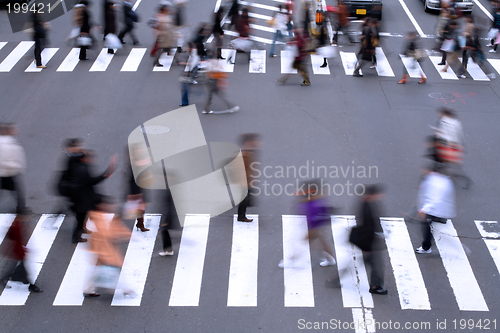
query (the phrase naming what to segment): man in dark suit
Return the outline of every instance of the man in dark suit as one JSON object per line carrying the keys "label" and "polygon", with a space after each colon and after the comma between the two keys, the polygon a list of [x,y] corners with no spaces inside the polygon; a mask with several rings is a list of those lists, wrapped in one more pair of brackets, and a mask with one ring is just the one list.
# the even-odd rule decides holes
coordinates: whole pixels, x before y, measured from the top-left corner
{"label": "man in dark suit", "polygon": [[76,215],[77,224],[74,230],[72,238],[73,243],[84,242],[88,241],[81,237],[84,230],[86,216],[88,212],[95,209],[95,205],[100,201],[100,194],[95,191],[95,185],[112,175],[115,169],[117,158],[116,154],[112,157],[110,165],[104,173],[98,176],[92,176],[90,172],[95,159],[95,155],[93,151],[85,150],[79,160],[72,164],[69,173],[75,184],[75,188],[71,196],[72,207],[71,208]]}
{"label": "man in dark suit", "polygon": [[123,40],[123,39],[127,33],[129,33],[133,40],[133,44],[135,45],[139,44],[139,43],[136,36],[135,36],[133,32],[134,26],[134,22],[138,22],[138,18],[137,15],[133,9],[132,3],[126,0],[125,0],[122,5],[124,14],[124,20],[125,26],[121,32],[119,33],[118,37],[122,43],[122,44],[126,44]]}

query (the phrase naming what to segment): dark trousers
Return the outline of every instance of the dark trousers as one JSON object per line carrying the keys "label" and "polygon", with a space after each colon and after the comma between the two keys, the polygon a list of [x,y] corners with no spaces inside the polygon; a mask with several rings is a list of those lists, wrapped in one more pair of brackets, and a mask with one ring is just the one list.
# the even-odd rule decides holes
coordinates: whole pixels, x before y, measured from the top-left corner
{"label": "dark trousers", "polygon": [[87,52],[87,47],[83,46],[79,48],[81,49],[80,50],[79,59],[81,60],[85,60],[87,59],[86,50]]}
{"label": "dark trousers", "polygon": [[42,66],[41,53],[43,45],[43,39],[41,38],[35,38],[35,43],[34,54],[35,56],[36,66]]}
{"label": "dark trousers", "polygon": [[430,249],[432,245],[432,240],[431,223],[434,222],[446,223],[447,219],[443,218],[441,218],[426,214],[425,217],[425,221],[423,221],[422,226],[423,239],[422,244],[423,249],[426,250]]}
{"label": "dark trousers", "polygon": [[189,103],[188,99],[189,87],[190,83],[186,82],[181,82],[181,93],[182,97],[181,104],[184,105],[188,105]]}
{"label": "dark trousers", "polygon": [[30,283],[26,269],[23,260],[10,259],[7,262],[0,278],[0,282],[6,283],[10,278],[14,281],[22,282],[24,284]]}
{"label": "dark trousers", "polygon": [[249,204],[250,196],[250,195],[248,192],[247,195],[243,200],[238,206],[238,219],[245,219],[246,217],[246,210]]}
{"label": "dark trousers", "polygon": [[87,213],[86,212],[84,213],[76,213],[76,221],[77,221],[73,234],[72,239],[74,242],[79,240],[81,237],[83,233],[86,217]]}
{"label": "dark trousers", "polygon": [[133,32],[133,25],[126,25],[124,29],[119,33],[118,37],[123,44],[123,39],[128,32],[132,38],[134,44],[138,43],[138,41],[136,37]]}
{"label": "dark trousers", "polygon": [[171,250],[172,246],[172,244],[168,228],[168,226],[162,226],[162,231],[161,229],[162,237],[163,249],[164,251],[169,250]]}
{"label": "dark trousers", "polygon": [[26,206],[26,202],[24,189],[20,178],[20,174],[15,176],[7,177],[0,177],[0,189],[11,191],[15,191],[16,192],[17,204],[17,208],[25,208]]}
{"label": "dark trousers", "polygon": [[373,251],[369,252],[363,252],[363,256],[365,263],[365,265],[370,267],[371,272],[370,273],[370,287],[384,287],[384,280],[385,264],[383,256],[383,251]]}

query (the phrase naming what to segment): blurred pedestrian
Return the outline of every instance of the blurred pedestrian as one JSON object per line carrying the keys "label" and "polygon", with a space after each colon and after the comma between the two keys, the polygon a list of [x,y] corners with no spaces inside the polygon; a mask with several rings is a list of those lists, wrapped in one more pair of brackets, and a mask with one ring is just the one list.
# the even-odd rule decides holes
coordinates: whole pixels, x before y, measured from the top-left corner
{"label": "blurred pedestrian", "polygon": [[257,162],[258,149],[260,148],[261,142],[259,134],[253,133],[247,133],[240,136],[241,151],[245,168],[246,183],[248,190],[247,194],[243,201],[239,203],[238,208],[238,221],[243,222],[252,222],[254,219],[248,219],[246,215],[246,210],[248,206],[252,206],[254,200],[252,197],[255,195],[252,193],[251,182],[255,177],[254,163]]}
{"label": "blurred pedestrian", "polygon": [[250,25],[251,21],[248,8],[246,8],[246,7],[242,9],[242,11],[241,15],[239,15],[236,25],[236,30],[239,34],[240,39],[241,38],[249,38],[250,36],[250,29],[251,31]]}
{"label": "blurred pedestrian", "polygon": [[500,42],[500,7],[496,7],[493,15],[492,28],[493,29],[495,29],[491,37],[491,43],[493,47],[494,48],[489,51],[491,53],[496,53],[497,46]]}
{"label": "blurred pedestrian", "polygon": [[6,190],[12,192],[16,192],[17,205],[17,209],[26,208],[26,200],[24,188],[22,180],[22,175],[26,167],[26,158],[24,149],[16,139],[18,133],[18,129],[16,125],[11,123],[0,124],[0,190]]}
{"label": "blurred pedestrian", "polygon": [[177,32],[177,53],[182,53],[184,52],[182,48],[184,44],[184,37],[183,28],[187,26],[185,20],[185,7],[188,1],[189,0],[175,0],[173,1],[175,8],[175,15],[174,24],[176,28]]}
{"label": "blurred pedestrian", "polygon": [[[124,261],[124,256],[117,241],[128,241],[132,232],[125,225],[116,213],[116,206],[113,200],[109,197],[101,196],[94,207],[88,214],[96,229],[92,234],[90,238],[90,251],[96,256],[96,266],[93,275],[89,276],[85,284],[83,293],[85,297],[95,297],[100,295],[95,288],[101,287],[110,290],[114,290]],[[125,296],[132,296],[136,293],[122,284],[122,291]],[[109,222],[108,214],[114,214],[113,219]]]}
{"label": "blurred pedestrian", "polygon": [[[411,59],[412,62],[418,64],[420,67],[420,72],[421,80],[417,83],[422,84],[426,82],[426,78],[421,68],[421,64],[426,55],[425,50],[422,48],[420,38],[416,31],[411,31],[406,34],[405,39],[406,39],[405,50],[403,53],[406,57]],[[408,82],[410,78],[406,66],[403,66],[403,75],[402,79],[397,84],[404,84]]]}
{"label": "blurred pedestrian", "polygon": [[373,61],[373,57],[375,54],[375,48],[378,44],[378,39],[377,41],[372,19],[368,17],[367,23],[363,29],[361,39],[362,45],[358,54],[358,58],[357,65],[353,72],[353,76],[358,77],[362,77],[363,75],[359,73],[360,70],[367,61]]}
{"label": "blurred pedestrian", "polygon": [[197,53],[197,54],[200,58],[200,61],[204,61],[207,57],[207,53],[205,47],[205,43],[207,39],[210,34],[210,25],[207,23],[201,23],[192,41],[195,45]]}
{"label": "blurred pedestrian", "polygon": [[288,16],[283,6],[279,4],[278,11],[274,15],[271,21],[273,27],[275,31],[272,44],[269,55],[271,57],[275,57],[278,56],[274,53],[276,41],[279,39],[281,40],[285,40],[284,33],[287,29]]}
{"label": "blurred pedestrian", "polygon": [[4,286],[8,288],[6,285],[9,280],[20,282],[24,284],[29,284],[28,289],[29,291],[38,293],[42,291],[34,282],[30,277],[26,269],[25,262],[27,249],[25,248],[26,242],[24,232],[25,227],[24,224],[29,221],[31,215],[26,209],[22,208],[17,210],[17,215],[6,234],[6,241],[10,242],[7,253],[4,254],[8,262],[5,266],[0,279],[0,287]]}
{"label": "blurred pedestrian", "polygon": [[356,217],[358,225],[351,230],[350,241],[357,246],[363,251],[363,256],[366,266],[370,268],[370,293],[384,295],[389,292],[384,287],[385,264],[384,255],[386,248],[383,234],[383,230],[380,224],[380,210],[379,203],[383,196],[383,193],[381,185],[374,184],[365,186],[365,191],[362,197],[359,213]]}
{"label": "blurred pedestrian", "polygon": [[450,19],[450,12],[446,8],[442,8],[439,15],[436,27],[436,36],[437,36],[436,40],[438,44],[438,48],[441,53],[442,53],[442,57],[441,62],[437,65],[445,65],[446,61],[446,52],[440,49],[445,39],[445,33],[448,23]]}
{"label": "blurred pedestrian", "polygon": [[220,7],[218,11],[214,14],[212,33],[214,35],[216,51],[216,58],[219,59],[224,60],[226,59],[222,57],[221,49],[222,50],[224,34],[224,30],[222,28],[223,11],[223,7]]}
{"label": "blurred pedestrian", "polygon": [[[160,256],[171,256],[175,254],[172,247],[172,243],[169,231],[169,228],[172,228],[174,224],[177,220],[177,215],[172,195],[169,187],[168,186],[164,193],[163,197],[164,209],[164,213],[161,217],[160,229],[161,227],[162,247],[163,251],[158,252]],[[169,177],[172,176],[170,172]]]}
{"label": "blurred pedestrian", "polygon": [[447,219],[455,217],[455,192],[453,183],[446,173],[445,166],[440,163],[435,163],[431,170],[424,170],[424,178],[420,185],[418,196],[418,208],[419,216],[422,222],[423,241],[421,246],[416,249],[416,253],[423,254],[432,252],[432,234],[431,227],[433,222],[442,223],[447,223]]}
{"label": "blurred pedestrian", "polygon": [[206,92],[206,98],[202,113],[205,114],[212,114],[215,112],[210,109],[213,94],[215,94],[226,104],[227,108],[226,112],[235,112],[239,110],[239,106],[238,106],[226,99],[224,92],[225,88],[226,90],[228,74],[222,71],[222,69],[218,63],[218,60],[211,60],[210,63],[207,74],[207,79],[205,82]]}
{"label": "blurred pedestrian", "polygon": [[127,0],[124,0],[122,4],[124,19],[124,23],[125,25],[120,32],[118,37],[122,44],[125,44],[124,38],[128,33],[131,37],[134,45],[138,45],[139,41],[134,33],[134,23],[138,22],[138,15],[133,9],[132,3]]}
{"label": "blurred pedestrian", "polygon": [[[116,24],[115,5],[113,1],[111,0],[106,0],[105,3],[105,14],[104,35],[105,39],[109,38],[109,34],[115,35],[116,37],[116,30],[117,32]],[[114,54],[114,49],[112,48],[108,45],[108,54]],[[107,40],[105,44],[109,44]]]}
{"label": "blurred pedestrian", "polygon": [[349,45],[352,45],[354,41],[348,30],[347,30],[350,22],[349,19],[349,12],[347,7],[342,1],[338,1],[338,7],[337,14],[338,18],[337,22],[336,31],[334,37],[333,44],[337,44],[338,42],[338,34],[341,30],[343,34],[347,36],[349,40]]}
{"label": "blurred pedestrian", "polygon": [[[91,34],[91,30],[93,29],[92,25],[93,25],[89,8],[91,6],[91,2],[86,0],[81,0],[80,3],[83,7],[79,7],[78,12],[82,17],[77,21],[81,24],[80,27],[80,35],[77,39],[77,44],[80,48],[80,52],[79,57],[80,60],[88,60],[87,55],[87,48],[91,47],[94,42],[94,40]],[[102,27],[95,27],[99,29]]]}
{"label": "blurred pedestrian", "polygon": [[166,6],[164,5],[160,7],[159,15],[157,17],[157,25],[155,29],[157,30],[157,37],[156,44],[159,50],[156,52],[155,65],[157,67],[164,67],[159,61],[162,54],[166,52],[169,56],[171,53],[171,49],[175,46],[176,42],[172,16],[172,10],[171,6]]}
{"label": "blurred pedestrian", "polygon": [[[293,62],[292,67],[298,71],[304,80],[300,86],[309,86],[311,82],[310,81],[306,61],[308,54],[309,50],[307,50],[306,36],[303,31],[303,28],[294,30],[295,35],[293,41],[288,43],[293,45],[295,49],[295,57]],[[278,84],[284,85],[291,74],[283,74],[277,81]]]}
{"label": "blurred pedestrian", "polygon": [[200,58],[195,56],[196,50],[195,46],[193,42],[189,42],[188,45],[189,46],[188,51],[183,59],[178,59],[180,64],[185,65],[188,70],[182,68],[180,74],[179,79],[181,86],[181,104],[178,106],[185,106],[189,105],[189,92],[191,84],[197,84],[195,77],[198,71],[198,63],[197,58]]}
{"label": "blurred pedestrian", "polygon": [[105,179],[110,177],[114,173],[117,159],[117,155],[114,155],[111,159],[110,165],[106,171],[98,176],[92,176],[91,171],[95,162],[95,153],[89,150],[85,150],[79,160],[72,164],[72,168],[69,172],[69,176],[74,180],[75,188],[71,198],[72,205],[71,208],[76,216],[77,223],[73,231],[72,240],[73,243],[84,242],[88,241],[82,237],[82,235],[86,230],[85,224],[87,216],[87,213],[95,208],[96,203],[100,201],[101,195],[96,191],[95,186],[96,185]]}
{"label": "blurred pedestrian", "polygon": [[35,57],[36,67],[42,69],[47,67],[42,64],[41,53],[46,43],[47,29],[48,25],[43,20],[40,13],[38,11],[34,11],[32,16],[33,24],[33,37],[35,42],[35,46],[34,51]]}
{"label": "blurred pedestrian", "polygon": [[447,60],[444,68],[441,69],[442,72],[446,72],[451,63],[455,63],[459,66],[461,65],[459,59],[458,61],[458,56],[457,52],[461,50],[458,39],[459,34],[458,25],[457,20],[456,22],[456,17],[451,17],[444,31],[444,36],[445,40],[444,41],[441,49],[447,53],[446,58]]}
{"label": "blurred pedestrian", "polygon": [[80,3],[77,3],[73,8],[73,18],[72,22],[74,27],[73,28],[68,36],[65,40],[65,41],[69,46],[72,42],[76,42],[76,41],[80,34],[80,27],[82,26],[84,5]]}
{"label": "blurred pedestrian", "polygon": [[228,18],[230,19],[230,23],[229,28],[230,29],[237,24],[239,17],[239,5],[238,0],[232,0],[232,4],[228,12]]}
{"label": "blurred pedestrian", "polygon": [[[323,22],[323,23],[316,28],[319,29],[319,33],[317,47],[318,48],[330,46],[330,38],[327,31],[326,22]],[[328,66],[327,59],[325,56],[324,59],[323,64],[319,67],[324,68]]]}

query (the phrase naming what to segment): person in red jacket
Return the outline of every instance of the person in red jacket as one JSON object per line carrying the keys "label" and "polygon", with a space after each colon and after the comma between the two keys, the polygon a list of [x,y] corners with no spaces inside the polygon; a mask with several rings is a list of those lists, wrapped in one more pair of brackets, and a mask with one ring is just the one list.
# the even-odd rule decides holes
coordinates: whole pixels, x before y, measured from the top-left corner
{"label": "person in red jacket", "polygon": [[22,227],[23,224],[29,219],[30,215],[26,209],[18,209],[18,214],[8,231],[6,235],[6,240],[10,241],[11,245],[7,247],[6,257],[10,259],[4,270],[4,271],[0,280],[0,285],[10,288],[7,284],[9,280],[21,282],[24,284],[29,284],[29,290],[33,292],[43,292],[40,288],[33,283],[31,283],[24,264],[26,255],[26,251]]}

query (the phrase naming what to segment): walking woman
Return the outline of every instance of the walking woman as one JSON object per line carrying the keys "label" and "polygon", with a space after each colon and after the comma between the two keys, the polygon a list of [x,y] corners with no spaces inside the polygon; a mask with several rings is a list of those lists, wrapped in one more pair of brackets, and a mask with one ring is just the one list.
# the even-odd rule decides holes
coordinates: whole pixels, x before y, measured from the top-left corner
{"label": "walking woman", "polygon": [[[425,51],[421,48],[420,44],[420,40],[418,35],[416,31],[411,32],[407,33],[406,38],[407,39],[405,51],[403,53],[407,58],[412,58],[412,62],[417,62],[420,66],[425,56]],[[397,84],[404,84],[409,81],[409,75],[407,70],[405,66],[403,66],[403,78]],[[426,78],[422,70],[420,68],[420,72],[421,80],[417,83],[422,84],[426,82]]]}

